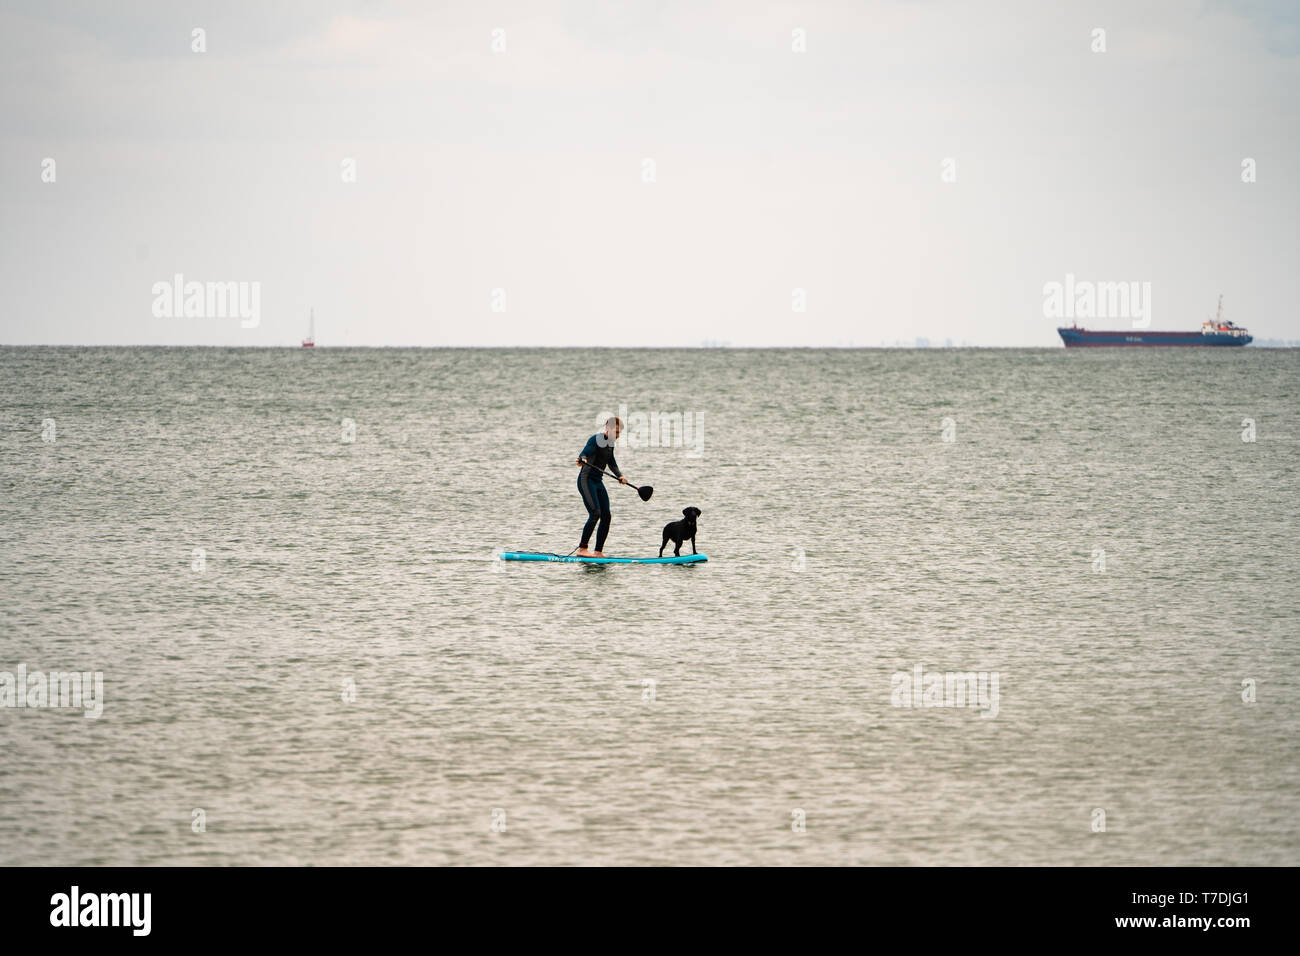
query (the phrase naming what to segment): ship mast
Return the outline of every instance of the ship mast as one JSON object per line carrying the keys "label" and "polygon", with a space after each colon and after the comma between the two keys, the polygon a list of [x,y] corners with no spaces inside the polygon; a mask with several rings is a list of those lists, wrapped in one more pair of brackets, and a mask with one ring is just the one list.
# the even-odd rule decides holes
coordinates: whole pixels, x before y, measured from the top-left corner
{"label": "ship mast", "polygon": [[1218,304],[1218,308],[1216,314],[1216,328],[1221,324],[1222,302],[1223,295],[1220,293]]}

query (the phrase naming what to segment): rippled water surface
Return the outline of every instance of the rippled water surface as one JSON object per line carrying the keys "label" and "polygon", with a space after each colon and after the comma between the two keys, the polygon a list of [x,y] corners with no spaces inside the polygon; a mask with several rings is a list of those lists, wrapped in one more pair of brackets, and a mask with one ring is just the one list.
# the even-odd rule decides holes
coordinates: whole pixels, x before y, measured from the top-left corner
{"label": "rippled water surface", "polygon": [[[0,862],[28,864],[1295,864],[1300,861],[1300,520],[1300,352],[1257,349],[1175,351],[739,351],[0,349],[0,669],[103,671],[102,718],[67,709],[0,708]],[[662,525],[693,504],[707,564],[679,567],[512,564],[492,560],[498,548],[569,552],[583,520],[572,462],[602,412],[690,413],[691,445],[620,449],[623,470],[656,489],[650,503],[614,486],[610,553],[654,554]],[[893,674],[923,670],[997,673],[998,707],[895,707]]]}

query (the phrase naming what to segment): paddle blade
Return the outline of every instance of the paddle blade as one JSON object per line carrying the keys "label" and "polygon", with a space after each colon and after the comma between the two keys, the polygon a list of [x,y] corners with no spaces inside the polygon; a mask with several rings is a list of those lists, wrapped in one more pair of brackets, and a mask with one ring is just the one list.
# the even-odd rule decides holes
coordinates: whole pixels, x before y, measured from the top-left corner
{"label": "paddle blade", "polygon": [[638,487],[638,493],[643,501],[649,501],[653,492],[653,487],[648,485]]}

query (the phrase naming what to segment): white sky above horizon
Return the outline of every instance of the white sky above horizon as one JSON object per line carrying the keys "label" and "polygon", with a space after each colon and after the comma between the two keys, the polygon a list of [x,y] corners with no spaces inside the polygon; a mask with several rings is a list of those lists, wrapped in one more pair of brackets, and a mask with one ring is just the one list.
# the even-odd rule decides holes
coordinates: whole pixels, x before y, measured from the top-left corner
{"label": "white sky above horizon", "polygon": [[[1196,329],[1224,293],[1225,314],[1260,338],[1300,339],[1300,154],[1300,4],[1262,0],[1203,2],[640,3],[120,2],[0,0],[0,344],[296,345],[314,307],[320,345],[775,346],[874,345],[915,340],[1011,346],[1058,346],[1057,321],[1043,314],[1045,282],[1151,282],[1153,329]],[[190,282],[260,282],[261,324],[245,329],[237,317],[157,318],[152,287],[180,273]],[[207,53],[190,52],[193,28],[206,30]],[[1257,162],[1257,183],[1241,182],[1241,161]],[[793,29],[806,30],[807,53],[791,52]],[[806,289],[807,312],[791,311],[793,289]],[[356,159],[357,182],[342,182],[343,159]],[[1095,27],[1105,28],[1106,53],[1091,52]],[[941,162],[955,159],[956,182],[941,181]],[[44,159],[55,159],[57,181],[42,182]],[[655,162],[657,181],[641,181],[645,158]],[[506,52],[492,52],[494,29],[504,30]],[[505,290],[505,312],[493,312],[493,289]]]}

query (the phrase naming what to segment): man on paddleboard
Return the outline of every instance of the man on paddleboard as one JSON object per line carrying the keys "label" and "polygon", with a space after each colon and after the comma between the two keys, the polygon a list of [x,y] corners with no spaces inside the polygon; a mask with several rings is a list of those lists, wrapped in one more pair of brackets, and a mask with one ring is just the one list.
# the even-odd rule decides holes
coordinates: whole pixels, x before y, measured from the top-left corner
{"label": "man on paddleboard", "polygon": [[[578,478],[578,488],[588,515],[576,555],[586,557],[604,557],[603,548],[610,526],[611,518],[608,493],[603,484],[602,471],[607,469],[623,484],[628,483],[614,459],[614,445],[621,433],[622,423],[618,417],[610,417],[605,424],[604,430],[591,436],[576,461],[581,467]],[[595,552],[588,550],[589,538],[599,522]]]}

